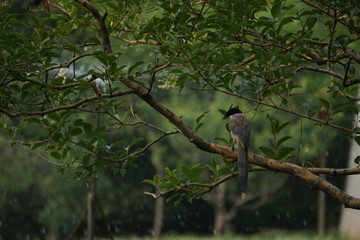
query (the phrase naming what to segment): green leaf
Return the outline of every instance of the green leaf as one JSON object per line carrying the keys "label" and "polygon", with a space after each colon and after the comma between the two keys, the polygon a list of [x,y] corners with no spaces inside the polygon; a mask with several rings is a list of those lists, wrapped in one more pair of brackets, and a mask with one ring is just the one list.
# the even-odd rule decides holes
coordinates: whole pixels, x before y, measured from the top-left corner
{"label": "green leaf", "polygon": [[155,186],[156,186],[156,185],[153,180],[149,179],[146,179],[142,181],[142,183],[151,184],[149,185]]}
{"label": "green leaf", "polygon": [[176,201],[175,201],[173,205],[173,206],[177,206],[181,203],[181,199]]}
{"label": "green leaf", "polygon": [[230,174],[231,173],[231,169],[229,167],[225,166],[221,168],[220,167],[219,174],[220,176],[227,175],[225,174]]}
{"label": "green leaf", "polygon": [[40,25],[40,21],[39,20],[35,15],[31,13],[27,13],[26,16],[27,17],[31,19],[36,25]]}
{"label": "green leaf", "polygon": [[69,152],[69,150],[68,149],[64,149],[62,152],[62,159],[65,159],[67,156]]}
{"label": "green leaf", "polygon": [[288,125],[290,124],[290,122],[286,122],[278,126],[277,133],[278,133],[282,130]]}
{"label": "green leaf", "polygon": [[83,123],[83,128],[87,136],[91,136],[92,130],[92,125],[88,123],[83,122],[85,123]]}
{"label": "green leaf", "polygon": [[202,166],[201,168],[200,165],[196,165],[192,167],[191,170],[191,179],[195,179],[199,177],[203,172],[205,170]]}
{"label": "green leaf", "polygon": [[133,70],[139,66],[145,63],[141,61],[139,61],[137,62],[133,65],[130,67],[129,66],[128,74],[130,75]]}
{"label": "green leaf", "polygon": [[166,166],[165,171],[166,175],[171,175],[171,172],[169,168],[167,167]]}
{"label": "green leaf", "polygon": [[268,157],[271,158],[276,159],[276,156],[273,150],[267,147],[262,146],[258,148]]}
{"label": "green leaf", "polygon": [[278,141],[277,142],[276,147],[278,147],[282,144],[288,140],[292,138],[293,137],[287,136],[286,136],[282,138]]}
{"label": "green leaf", "polygon": [[200,123],[201,119],[210,111],[207,111],[205,112],[196,119],[196,123]]}
{"label": "green leaf", "polygon": [[278,153],[277,159],[278,158],[280,160],[285,158],[296,149],[292,148],[293,147],[284,147],[286,148],[282,148]]}
{"label": "green leaf", "polygon": [[320,99],[320,100],[327,109],[330,109],[330,105],[329,101],[328,101],[325,99]]}
{"label": "green leaf", "polygon": [[57,112],[53,112],[47,115],[50,119],[51,119],[57,122],[59,122],[61,118],[60,118],[59,114],[55,113]]}
{"label": "green leaf", "polygon": [[355,127],[353,130],[354,133],[360,133],[360,127]]}
{"label": "green leaf", "polygon": [[61,159],[61,154],[58,152],[51,152],[50,155],[55,158],[57,159]]}
{"label": "green leaf", "polygon": [[200,123],[195,127],[194,132],[197,132],[204,124],[205,123]]}
{"label": "green leaf", "polygon": [[278,133],[279,122],[280,121],[271,119],[271,122],[272,134],[275,135]]}
{"label": "green leaf", "polygon": [[211,163],[211,170],[213,170],[215,172],[217,168],[218,164],[217,166],[217,162],[215,158],[212,158]]}
{"label": "green leaf", "polygon": [[156,187],[157,186],[159,185],[160,177],[158,174],[155,174],[153,178],[153,181]]}
{"label": "green leaf", "polygon": [[354,139],[359,146],[360,144],[360,136],[356,136]]}
{"label": "green leaf", "polygon": [[185,177],[190,178],[190,174],[191,176],[190,172],[190,168],[186,165],[182,165],[180,168]]}
{"label": "green leaf", "polygon": [[309,17],[306,21],[306,25],[309,31],[310,30],[311,30],[317,21],[317,18],[315,17]]}
{"label": "green leaf", "polygon": [[126,173],[126,169],[119,169],[120,175],[123,177],[125,177]]}
{"label": "green leaf", "polygon": [[81,53],[80,52],[79,48],[75,45],[71,44],[66,44],[63,48],[69,51],[77,53]]}
{"label": "green leaf", "polygon": [[359,165],[360,165],[360,156],[357,156],[354,160],[355,163]]}
{"label": "green leaf", "polygon": [[96,127],[92,133],[94,136],[98,135],[105,131],[106,127],[104,126],[98,126],[100,127]]}
{"label": "green leaf", "polygon": [[37,144],[32,145],[31,149],[33,150],[47,143],[43,142],[38,142],[40,143],[35,143]]}
{"label": "green leaf", "polygon": [[108,57],[106,53],[102,51],[96,51],[95,53],[94,51],[95,56],[99,61],[105,65],[108,65],[109,61],[108,62]]}
{"label": "green leaf", "polygon": [[84,122],[84,120],[82,119],[77,119],[74,121],[74,125],[77,126],[82,126]]}
{"label": "green leaf", "polygon": [[129,145],[130,147],[133,146],[138,143],[144,140],[144,138],[134,138]]}
{"label": "green leaf", "polygon": [[277,1],[279,2],[275,2],[271,9],[271,13],[274,18],[278,17],[281,13],[283,6],[283,5],[282,1]]}
{"label": "green leaf", "polygon": [[287,24],[291,22],[293,22],[293,17],[285,17],[285,18],[281,20],[279,27],[281,26],[282,28],[282,26]]}
{"label": "green leaf", "polygon": [[81,134],[82,133],[82,129],[78,127],[74,127],[71,131],[70,133],[72,136],[76,136]]}

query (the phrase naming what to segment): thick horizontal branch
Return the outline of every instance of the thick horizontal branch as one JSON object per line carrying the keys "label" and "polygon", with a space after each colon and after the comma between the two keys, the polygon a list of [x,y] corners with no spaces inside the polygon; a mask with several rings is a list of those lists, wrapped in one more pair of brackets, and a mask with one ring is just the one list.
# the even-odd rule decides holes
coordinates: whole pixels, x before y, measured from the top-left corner
{"label": "thick horizontal branch", "polygon": [[[291,163],[277,161],[253,154],[249,154],[249,161],[254,164],[262,167],[276,171],[290,174],[309,184],[313,187],[322,191],[332,196],[332,197],[346,206],[351,208],[360,209],[360,198],[356,198],[349,195],[335,186],[318,176],[308,170],[307,169]],[[154,99],[140,84],[125,78],[121,78],[120,81],[129,88],[134,90],[137,95],[153,108],[165,117],[180,130],[183,135],[189,139],[188,140],[202,150],[207,152],[219,154],[231,160],[235,160],[237,157],[236,151],[232,151],[232,148],[218,145],[206,141],[199,136],[191,129],[177,116],[159,102]]]}
{"label": "thick horizontal branch", "polygon": [[[308,167],[302,167],[305,169],[315,174],[325,174],[335,176],[351,175],[355,175],[360,174],[360,168],[326,168]],[[250,168],[249,171],[274,171],[271,169],[269,169],[257,166],[254,166]]]}
{"label": "thick horizontal branch", "polygon": [[[328,194],[335,199],[340,202],[346,207],[360,209],[360,198],[356,198],[349,195],[319,176],[316,175],[310,171],[306,168],[290,163],[278,161],[253,154],[249,154],[249,161],[259,166],[270,169],[276,171],[287,173],[294,176],[299,179],[307,183],[314,188],[322,191]],[[322,172],[326,173],[327,171]]]}

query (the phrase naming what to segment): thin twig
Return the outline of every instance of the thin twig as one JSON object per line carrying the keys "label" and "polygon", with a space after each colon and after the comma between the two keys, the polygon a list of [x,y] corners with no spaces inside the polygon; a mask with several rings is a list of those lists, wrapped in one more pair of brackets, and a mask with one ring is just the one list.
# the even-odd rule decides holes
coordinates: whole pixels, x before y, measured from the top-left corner
{"label": "thin twig", "polygon": [[111,159],[111,161],[116,162],[120,162],[133,158],[135,156],[140,154],[144,152],[154,144],[156,143],[165,137],[169,135],[176,134],[180,132],[177,130],[176,131],[172,131],[163,133],[162,135],[156,138],[152,141],[139,150],[130,154],[127,156],[120,159]]}
{"label": "thin twig", "polygon": [[46,110],[40,111],[20,112],[11,113],[6,111],[0,108],[0,112],[2,112],[11,118],[22,116],[34,116],[39,115],[41,116],[46,115],[50,113],[64,110],[75,109],[85,103],[91,102],[97,100],[107,98],[112,98],[126,95],[135,93],[134,92],[134,90],[127,90],[123,91],[119,91],[111,94],[104,94],[100,96],[102,97],[96,96],[88,97],[78,101],[72,104],[65,105],[48,109]]}
{"label": "thin twig", "polygon": [[36,153],[39,158],[53,165],[64,168],[68,166],[64,165],[66,164],[62,164],[54,162],[49,160],[45,157],[39,153]]}
{"label": "thin twig", "polygon": [[93,56],[95,54],[91,53],[83,53],[85,54],[81,54],[75,57],[74,57],[67,62],[65,63],[60,64],[46,68],[45,71],[48,71],[60,68],[69,68],[70,65],[76,61],[82,58],[89,56]]}

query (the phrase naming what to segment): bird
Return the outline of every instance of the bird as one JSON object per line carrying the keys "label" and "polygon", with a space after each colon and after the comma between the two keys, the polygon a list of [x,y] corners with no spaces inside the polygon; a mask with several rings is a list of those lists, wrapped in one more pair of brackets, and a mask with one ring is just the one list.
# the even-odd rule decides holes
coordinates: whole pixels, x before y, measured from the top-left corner
{"label": "bird", "polygon": [[250,142],[251,124],[248,118],[236,107],[229,109],[225,114],[222,119],[224,120],[229,118],[229,126],[230,132],[233,142],[232,148],[234,149],[235,143],[238,143],[238,154],[237,159],[240,181],[240,185],[241,199],[245,199],[246,195],[247,186],[248,178],[248,169],[249,165],[248,160],[248,150]]}

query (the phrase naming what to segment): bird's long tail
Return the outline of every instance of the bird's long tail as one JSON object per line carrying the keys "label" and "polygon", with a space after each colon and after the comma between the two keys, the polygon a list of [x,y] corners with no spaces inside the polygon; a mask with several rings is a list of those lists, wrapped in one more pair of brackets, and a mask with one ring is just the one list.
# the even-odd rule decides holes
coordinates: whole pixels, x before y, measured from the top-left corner
{"label": "bird's long tail", "polygon": [[248,150],[239,144],[238,151],[238,166],[240,181],[240,186],[241,198],[245,200],[247,187],[248,177],[248,165],[249,167],[248,158]]}

